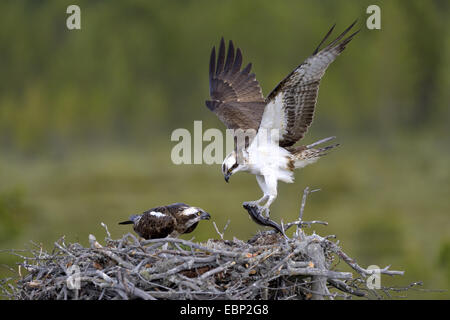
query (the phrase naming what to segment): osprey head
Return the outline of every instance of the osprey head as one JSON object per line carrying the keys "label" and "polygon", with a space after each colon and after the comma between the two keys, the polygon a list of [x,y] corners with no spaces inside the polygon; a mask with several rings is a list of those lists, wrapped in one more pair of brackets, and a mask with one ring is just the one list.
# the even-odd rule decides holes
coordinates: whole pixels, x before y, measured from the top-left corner
{"label": "osprey head", "polygon": [[209,220],[211,217],[209,213],[198,207],[187,207],[187,208],[180,212],[181,216],[185,216],[189,217],[190,220],[198,220],[196,221],[203,220]]}
{"label": "osprey head", "polygon": [[189,233],[193,231],[201,220],[209,220],[211,217],[209,213],[198,207],[188,207],[183,210],[177,213],[176,218],[178,226],[177,228],[179,233]]}
{"label": "osprey head", "polygon": [[232,151],[231,153],[227,155],[222,164],[222,172],[224,176],[226,182],[228,182],[230,177],[235,173],[242,170],[244,168],[243,164],[239,163],[238,158],[236,154],[236,151]]}

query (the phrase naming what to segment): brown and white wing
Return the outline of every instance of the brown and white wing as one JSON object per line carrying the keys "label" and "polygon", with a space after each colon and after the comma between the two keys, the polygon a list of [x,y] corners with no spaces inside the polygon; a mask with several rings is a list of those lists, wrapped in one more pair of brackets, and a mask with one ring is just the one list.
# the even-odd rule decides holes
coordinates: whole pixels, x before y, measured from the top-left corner
{"label": "brown and white wing", "polygon": [[267,106],[261,122],[261,127],[268,130],[275,129],[279,129],[279,146],[286,147],[293,145],[304,136],[313,119],[314,110],[316,103],[320,81],[328,67],[344,49],[358,31],[343,39],[348,32],[354,25],[356,21],[346,29],[346,30],[322,50],[319,51],[320,47],[326,40],[332,32],[335,26],[333,26],[310,57],[309,57],[276,86],[274,90],[267,96]]}
{"label": "brown and white wing", "polygon": [[260,87],[253,73],[250,73],[251,67],[251,62],[241,71],[242,59],[241,49],[235,50],[232,41],[230,41],[226,58],[225,57],[225,45],[223,37],[220,43],[216,66],[216,52],[214,46],[212,50],[210,60],[209,72],[210,92],[211,100],[206,101],[206,106],[217,115],[220,120],[230,129],[241,129],[246,130],[251,129],[258,130],[259,125],[264,111],[265,101]]}
{"label": "brown and white wing", "polygon": [[161,238],[165,237],[175,230],[176,226],[176,219],[169,213],[165,207],[157,207],[149,210],[143,213],[140,219],[135,226],[134,229],[140,236],[146,239],[150,239]]}

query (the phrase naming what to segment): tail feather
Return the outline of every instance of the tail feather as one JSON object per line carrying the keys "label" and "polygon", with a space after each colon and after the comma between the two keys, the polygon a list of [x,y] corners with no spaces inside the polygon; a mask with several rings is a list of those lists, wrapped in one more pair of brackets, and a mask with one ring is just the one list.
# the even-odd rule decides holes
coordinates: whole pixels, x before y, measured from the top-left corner
{"label": "tail feather", "polygon": [[328,137],[315,142],[304,147],[307,149],[310,149],[315,146],[319,145],[334,139],[337,137],[334,136],[330,136],[332,137]]}
{"label": "tail feather", "polygon": [[335,144],[333,145],[328,146],[318,149],[309,149],[311,150],[315,150],[313,151],[317,152],[318,156],[320,157],[325,155],[329,153],[330,152],[325,152],[332,149],[340,145],[341,144]]}
{"label": "tail feather", "polygon": [[128,220],[127,221],[119,222],[120,225],[131,224],[132,224],[135,222]]}
{"label": "tail feather", "polygon": [[295,168],[302,168],[309,164],[316,162],[319,158],[323,156],[329,154],[330,150],[340,145],[341,144],[335,144],[320,148],[313,148],[311,147],[328,141],[335,138],[331,137],[319,141],[315,143],[305,146],[296,147],[291,149],[292,158],[294,161]]}

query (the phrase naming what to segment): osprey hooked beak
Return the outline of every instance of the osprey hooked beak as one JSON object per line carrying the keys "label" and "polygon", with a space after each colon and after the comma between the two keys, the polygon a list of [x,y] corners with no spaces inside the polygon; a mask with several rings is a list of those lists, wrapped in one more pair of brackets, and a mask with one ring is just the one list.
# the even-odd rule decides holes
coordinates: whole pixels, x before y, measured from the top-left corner
{"label": "osprey hooked beak", "polygon": [[202,209],[201,214],[200,216],[201,220],[209,220],[211,217],[209,213],[205,211],[204,212]]}
{"label": "osprey hooked beak", "polygon": [[229,181],[230,176],[232,175],[230,171],[228,174],[227,172],[224,176],[226,182],[228,183]]}

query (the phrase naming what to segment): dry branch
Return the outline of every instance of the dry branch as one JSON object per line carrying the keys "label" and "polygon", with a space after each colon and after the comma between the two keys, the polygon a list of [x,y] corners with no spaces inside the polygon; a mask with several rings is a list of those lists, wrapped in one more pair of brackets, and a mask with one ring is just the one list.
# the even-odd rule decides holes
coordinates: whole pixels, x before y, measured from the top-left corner
{"label": "dry branch", "polygon": [[[100,244],[93,235],[89,236],[89,248],[76,243],[66,244],[64,237],[55,242],[52,252],[46,252],[41,246],[33,244],[33,248],[26,250],[10,250],[22,260],[14,277],[0,280],[1,294],[8,299],[209,299],[326,299],[361,297],[370,298],[365,278],[376,271],[388,275],[402,275],[404,271],[391,271],[389,267],[379,270],[368,270],[360,266],[334,242],[330,240],[333,236],[322,237],[316,234],[307,235],[301,228],[321,221],[304,222],[302,218],[307,195],[314,191],[306,189],[302,201],[299,220],[282,226],[284,230],[296,224],[297,229],[290,238],[285,238],[273,230],[261,232],[246,242],[238,239],[224,240],[224,232],[229,223],[221,232],[215,227],[220,239],[211,239],[204,243],[175,238],[140,240],[130,232],[119,239],[113,240],[105,224],[106,236],[104,245]],[[356,273],[338,270],[343,264],[336,261],[342,261]]]}
{"label": "dry branch", "polygon": [[[129,233],[119,240],[113,240],[107,237],[104,247],[91,234],[90,239],[91,246],[87,248],[76,243],[66,244],[63,238],[57,241],[51,254],[40,249],[31,249],[28,256],[21,252],[22,261],[19,265],[22,271],[15,284],[4,280],[2,286],[3,295],[10,299],[215,299],[318,299],[340,297],[365,296],[365,292],[358,287],[365,282],[354,281],[355,274],[330,268],[336,255],[356,271],[356,276],[362,278],[371,272],[359,266],[340,249],[334,242],[316,235],[303,235],[302,239],[294,237],[287,241],[278,234],[268,231],[259,234],[248,242],[237,240],[209,240],[203,244],[181,239],[170,238],[139,241]],[[80,289],[73,288],[70,277],[79,279]],[[385,268],[380,273],[394,275],[403,273]],[[77,266],[79,273],[74,275],[69,272],[70,266]],[[167,249],[161,248],[167,243]]]}

